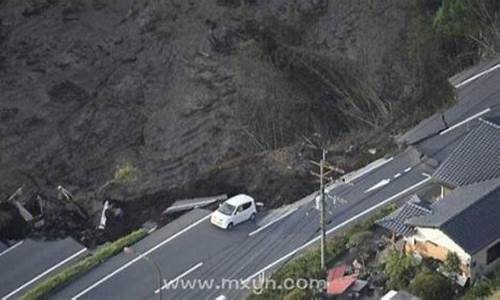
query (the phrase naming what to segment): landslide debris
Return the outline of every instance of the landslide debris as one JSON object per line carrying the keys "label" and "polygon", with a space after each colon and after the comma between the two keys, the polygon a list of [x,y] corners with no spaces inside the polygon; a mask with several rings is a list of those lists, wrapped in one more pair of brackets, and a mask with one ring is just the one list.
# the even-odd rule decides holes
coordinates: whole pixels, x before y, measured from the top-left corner
{"label": "landslide debris", "polygon": [[[97,241],[121,234],[149,219],[165,222],[161,212],[176,199],[214,194],[248,192],[271,208],[292,201],[314,190],[315,184],[308,172],[309,159],[317,159],[318,155],[306,146],[312,138],[320,136],[322,146],[339,149],[335,157],[349,169],[366,160],[366,146],[387,147],[394,132],[385,130],[386,126],[400,121],[401,111],[416,100],[412,98],[421,80],[408,62],[407,50],[411,42],[412,1],[291,1],[225,0],[209,1],[67,0],[1,0],[0,8],[0,200],[6,199],[21,186],[26,186],[26,204],[40,196],[48,202],[53,213],[35,234],[55,237],[71,234],[81,239]],[[117,167],[132,164],[138,171],[137,180],[123,184],[112,184],[101,193],[97,191],[114,176]],[[110,211],[112,226],[107,233],[95,233],[105,199],[112,201],[115,210]],[[71,204],[60,202],[56,188],[60,185],[67,189],[91,218],[78,216]],[[342,141],[342,137],[368,131],[367,140]],[[346,154],[345,149],[358,149],[357,154]]]}

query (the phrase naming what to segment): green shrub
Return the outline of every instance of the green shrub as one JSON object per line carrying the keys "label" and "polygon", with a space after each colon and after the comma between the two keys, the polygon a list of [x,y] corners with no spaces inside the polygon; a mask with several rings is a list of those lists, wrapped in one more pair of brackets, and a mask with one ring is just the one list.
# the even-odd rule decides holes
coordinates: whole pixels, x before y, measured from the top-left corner
{"label": "green shrub", "polygon": [[484,280],[482,281],[477,283],[470,287],[467,291],[462,298],[464,300],[472,300],[481,299],[488,296],[492,294],[492,288],[489,281],[488,280]]}
{"label": "green shrub", "polygon": [[447,0],[442,3],[440,8],[437,12],[434,19],[434,26],[439,31],[452,36],[465,36],[471,27],[475,25],[474,22],[471,22],[474,17],[474,13],[472,7],[472,2],[468,0]]}
{"label": "green shrub", "polygon": [[138,177],[138,172],[137,168],[130,163],[127,163],[123,165],[118,167],[115,171],[114,177],[113,181],[120,183],[132,183],[136,181]]}
{"label": "green shrub", "polygon": [[311,299],[311,295],[308,291],[301,289],[296,288],[291,291],[283,297],[283,300],[304,300]]}
{"label": "green shrub", "polygon": [[393,289],[398,290],[403,289],[407,287],[410,281],[414,277],[416,270],[416,266],[415,266],[411,257],[396,250],[392,250],[386,258],[385,262],[384,273],[388,276],[387,289]]}
{"label": "green shrub", "polygon": [[449,50],[454,50],[457,56],[473,54],[476,59],[482,57],[496,56],[500,47],[500,32],[499,28],[500,20],[500,2],[496,0],[445,0],[435,15],[433,25],[437,32],[442,34],[443,38],[449,39]]}
{"label": "green shrub", "polygon": [[466,291],[462,298],[464,300],[472,300],[485,298],[492,295],[495,291],[500,291],[500,269],[499,267],[491,277],[477,282]]}
{"label": "green shrub", "polygon": [[92,255],[88,256],[53,275],[43,281],[23,295],[22,299],[26,300],[39,299],[47,295],[62,285],[67,284],[71,281],[84,274],[96,266],[123,250],[123,248],[135,243],[147,235],[146,231],[142,229],[139,229],[119,239],[112,243],[101,248]]}
{"label": "green shrub", "polygon": [[419,272],[413,280],[410,285],[410,291],[424,300],[440,300],[453,299],[454,297],[453,287],[449,279],[441,275],[426,268],[425,268]]}
{"label": "green shrub", "polygon": [[492,279],[484,279],[476,283],[468,289],[462,298],[464,300],[469,300],[480,299],[485,298],[492,295],[495,290],[500,290],[500,271],[497,271],[495,275],[494,275]]}
{"label": "green shrub", "polygon": [[448,273],[451,277],[453,282],[457,277],[457,275],[461,273],[461,263],[460,259],[456,253],[454,252],[448,252],[444,264],[444,271]]}

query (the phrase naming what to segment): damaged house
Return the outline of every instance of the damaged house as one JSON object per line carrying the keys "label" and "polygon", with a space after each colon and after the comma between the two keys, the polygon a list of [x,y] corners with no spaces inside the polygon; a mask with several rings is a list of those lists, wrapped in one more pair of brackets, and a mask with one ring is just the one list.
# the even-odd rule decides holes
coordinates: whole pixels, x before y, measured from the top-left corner
{"label": "damaged house", "polygon": [[449,251],[456,253],[462,262],[462,277],[473,279],[492,270],[500,264],[500,178],[457,188],[431,206],[431,213],[408,219],[405,224],[415,229],[413,233],[405,238],[405,252],[416,253],[424,257],[428,257],[444,262]]}
{"label": "damaged house", "polygon": [[416,195],[411,196],[409,200],[391,214],[376,223],[393,233],[393,239],[400,238],[405,252],[444,262],[449,252],[455,253],[461,261],[461,281],[474,280],[500,266],[500,126],[493,122],[480,119],[436,170],[432,176],[433,184],[439,188],[441,194],[435,197],[434,203],[427,202]]}

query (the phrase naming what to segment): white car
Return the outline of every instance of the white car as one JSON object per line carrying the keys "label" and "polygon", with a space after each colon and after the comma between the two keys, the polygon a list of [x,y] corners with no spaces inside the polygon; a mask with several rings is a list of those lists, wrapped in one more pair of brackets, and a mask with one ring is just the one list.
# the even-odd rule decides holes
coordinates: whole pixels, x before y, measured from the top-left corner
{"label": "white car", "polygon": [[245,221],[250,220],[255,220],[256,214],[257,212],[255,202],[253,198],[244,194],[240,194],[231,198],[230,198],[221,204],[217,210],[212,213],[211,218],[211,223],[221,228],[226,229],[230,229],[234,226]]}

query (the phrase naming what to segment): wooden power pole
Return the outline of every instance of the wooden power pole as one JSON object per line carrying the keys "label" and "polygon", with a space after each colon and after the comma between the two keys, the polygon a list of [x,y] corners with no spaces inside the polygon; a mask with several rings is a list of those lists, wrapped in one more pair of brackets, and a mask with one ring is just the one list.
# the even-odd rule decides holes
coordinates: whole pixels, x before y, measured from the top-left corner
{"label": "wooden power pole", "polygon": [[320,199],[319,203],[320,215],[321,244],[321,267],[324,271],[326,268],[325,260],[326,244],[326,227],[325,204],[325,179],[331,180],[332,179],[326,176],[330,175],[332,172],[345,173],[342,169],[332,166],[326,160],[326,152],[327,152],[324,148],[322,151],[322,159],[318,162],[312,161],[310,162],[319,167],[319,173],[311,172],[311,174],[319,178],[320,186]]}

